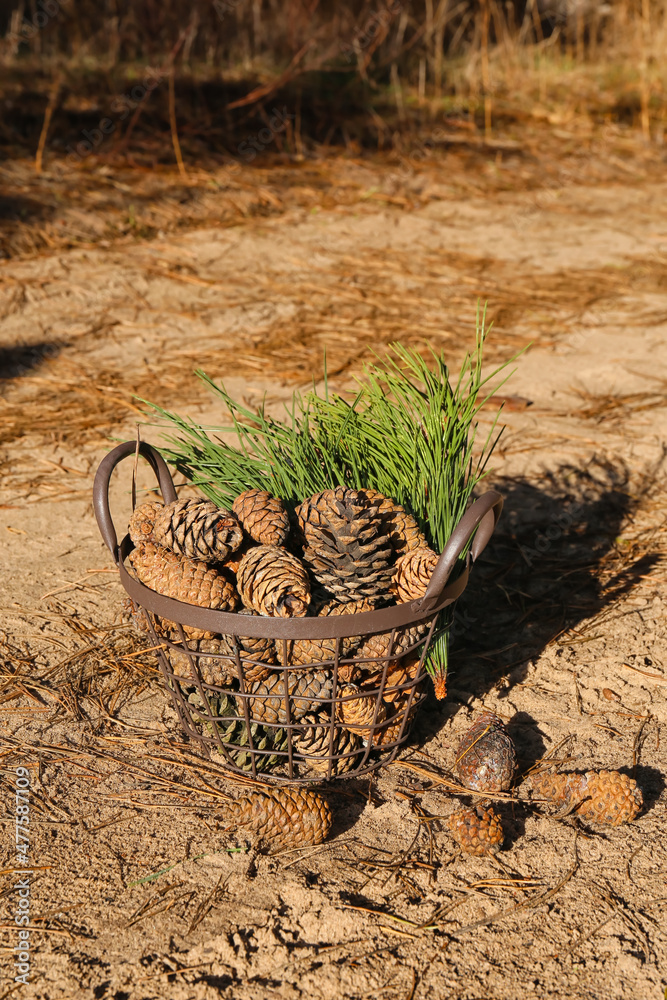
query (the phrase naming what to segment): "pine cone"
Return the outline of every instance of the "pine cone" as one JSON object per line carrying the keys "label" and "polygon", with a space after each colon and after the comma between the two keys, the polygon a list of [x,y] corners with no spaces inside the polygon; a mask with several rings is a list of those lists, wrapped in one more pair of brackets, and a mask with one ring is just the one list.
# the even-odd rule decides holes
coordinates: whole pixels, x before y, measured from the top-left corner
{"label": "pine cone", "polygon": [[[325,775],[328,771],[328,765],[331,731],[329,720],[325,715],[307,715],[300,722],[303,729],[293,731],[293,746],[296,753],[306,756],[305,763],[316,773]],[[353,756],[342,756],[334,760],[332,766],[332,776],[345,774],[356,766],[361,745],[359,738],[353,733],[341,728],[335,724],[333,730],[333,741],[331,749],[333,757],[340,755],[353,754]]]}
{"label": "pine cone", "polygon": [[305,540],[304,559],[319,582],[342,601],[353,601],[387,593],[392,574],[390,564],[392,552],[388,537],[382,533],[382,524],[375,506],[369,502],[364,492],[348,489],[341,486],[318,494],[304,501],[296,510],[299,526]]}
{"label": "pine cone", "polygon": [[[393,646],[391,642],[392,633],[388,632],[370,635],[359,647],[355,656],[359,659],[365,659],[370,662],[358,665],[365,670],[381,670],[384,665],[382,662],[375,663],[370,661],[377,660],[382,661],[390,656],[399,657],[422,640],[430,628],[430,620],[399,629],[394,632]],[[389,651],[391,646],[391,655]]]}
{"label": "pine cone", "polygon": [[[226,611],[235,611],[239,604],[239,598],[235,589],[225,576],[203,562],[181,557],[153,543],[148,542],[134,549],[129,557],[129,563],[141,583],[160,594],[186,603]],[[212,638],[216,634],[183,625],[184,633],[192,638]]]}
{"label": "pine cone", "polygon": [[[191,691],[186,698],[191,707],[190,713],[195,724],[199,723],[204,733],[211,735],[217,735],[235,765],[243,770],[251,771],[253,754],[251,753],[246,724],[239,716],[239,709],[231,695],[223,694],[216,696],[211,693],[207,694],[208,708],[197,691]],[[281,729],[268,730],[258,724],[251,724],[250,729],[256,770],[262,772],[278,764],[281,760],[281,756],[270,751],[285,751],[287,747],[287,733]]]}
{"label": "pine cone", "polygon": [[[386,682],[382,694],[384,701],[391,704],[405,700],[413,683],[419,672],[421,658],[420,654],[413,654],[394,661],[390,662],[387,672]],[[383,667],[372,674],[364,678],[363,685],[364,689],[379,688],[382,680]]]}
{"label": "pine cone", "polygon": [[[267,664],[274,664],[276,661],[276,652],[274,640],[270,638],[245,636],[238,635],[240,651],[248,654],[254,659],[260,659]],[[242,608],[237,614],[248,617],[259,617],[259,613],[251,608]],[[233,656],[234,655],[235,645],[233,636],[226,636]]]}
{"label": "pine cone", "polygon": [[281,547],[272,545],[258,545],[248,551],[242,560],[237,572],[237,586],[244,604],[265,616],[289,618],[306,616],[310,598],[310,586],[307,572],[300,561]]}
{"label": "pine cone", "polygon": [[[294,640],[288,644],[288,651],[289,663],[293,665],[304,665],[312,663],[334,660],[337,639],[331,637],[323,639],[314,639]],[[374,600],[364,599],[345,603],[330,600],[319,608],[316,616],[321,617],[347,615],[375,610],[378,602]],[[340,640],[339,658],[349,658],[362,638],[361,637],[345,637]]]}
{"label": "pine cone", "polygon": [[458,776],[462,784],[473,790],[485,792],[493,792],[506,790],[510,787],[516,764],[514,746],[501,719],[492,712],[483,712],[477,717],[461,739],[457,752],[456,763]]}
{"label": "pine cone", "polygon": [[488,853],[498,851],[504,840],[504,833],[499,815],[490,807],[485,809],[480,806],[475,809],[471,808],[458,809],[450,815],[447,824],[452,836],[465,854],[476,856],[482,856]]}
{"label": "pine cone", "polygon": [[250,830],[273,853],[280,851],[323,843],[331,828],[332,814],[326,799],[318,793],[302,788],[281,787],[268,791],[256,790],[228,805],[225,812],[225,819],[230,825]]}
{"label": "pine cone", "polygon": [[222,562],[233,552],[239,548],[243,540],[242,529],[236,517],[211,501],[195,498],[174,501],[163,507],[155,518],[152,535],[152,540],[179,555],[206,563]]}
{"label": "pine cone", "polygon": [[255,547],[255,543],[249,538],[245,538],[240,546],[236,551],[232,552],[219,564],[219,568],[230,574],[237,575],[239,566],[243,558],[250,549]]}
{"label": "pine cone", "polygon": [[240,494],[234,501],[232,509],[247,534],[257,543],[281,546],[285,544],[290,531],[289,517],[281,500],[272,496],[266,491],[258,489],[250,489]]}
{"label": "pine cone", "polygon": [[128,528],[131,539],[136,547],[147,541],[153,540],[152,536],[155,519],[161,512],[164,506],[161,502],[155,501],[150,501],[135,508],[130,518]]}
{"label": "pine cone", "polygon": [[440,557],[429,548],[417,548],[408,551],[397,560],[391,585],[391,591],[396,594],[399,603],[406,603],[423,597],[430,582],[432,574],[438,562]]}
{"label": "pine cone", "polygon": [[372,744],[374,748],[385,748],[401,738],[401,730],[403,730],[402,737],[407,737],[410,731],[416,710],[414,703],[411,707],[404,729],[403,728],[407,698],[402,703],[386,706],[388,712],[394,712],[372,736]]}
{"label": "pine cone", "polygon": [[643,802],[642,793],[635,780],[615,771],[600,770],[583,773],[557,774],[545,773],[533,776],[531,782],[534,793],[563,807],[565,812],[572,812],[583,820],[600,824],[617,825],[634,820],[642,808]]}
{"label": "pine cone", "polygon": [[[288,688],[290,699],[290,712],[292,721],[298,720],[310,712],[316,713],[322,709],[324,700],[331,698],[333,686],[330,672],[325,670],[297,671],[290,669],[288,673]],[[285,707],[284,686],[284,672],[276,669],[268,678],[252,685],[250,689],[249,710],[251,718],[255,721],[270,723],[287,723]]]}
{"label": "pine cone", "polygon": [[412,549],[429,547],[426,538],[421,531],[415,518],[406,512],[402,506],[375,489],[364,489],[364,492],[371,503],[377,506],[382,525],[382,530],[390,539],[394,553],[399,556]]}
{"label": "pine cone", "polygon": [[[367,740],[371,734],[376,707],[377,697],[362,693],[358,686],[353,684],[345,684],[340,688],[339,695],[342,700],[336,702],[336,709],[337,717],[345,728]],[[386,710],[383,702],[380,702],[377,713],[376,726],[380,725],[386,718]]]}

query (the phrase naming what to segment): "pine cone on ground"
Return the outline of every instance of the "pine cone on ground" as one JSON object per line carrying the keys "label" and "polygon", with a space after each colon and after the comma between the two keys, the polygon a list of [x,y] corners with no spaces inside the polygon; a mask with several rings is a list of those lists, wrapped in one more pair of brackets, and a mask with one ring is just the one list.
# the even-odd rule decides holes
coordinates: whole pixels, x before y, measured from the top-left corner
{"label": "pine cone on ground", "polygon": [[502,720],[492,712],[483,712],[474,721],[470,727],[464,734],[457,749],[456,762],[457,773],[462,784],[473,790],[485,792],[495,792],[509,789],[511,784],[516,764],[514,745],[506,730]]}
{"label": "pine cone on ground", "polygon": [[305,616],[310,602],[310,586],[307,571],[300,561],[281,547],[272,545],[258,545],[248,551],[239,565],[237,576],[237,585],[244,605],[266,616],[287,618]]}
{"label": "pine cone on ground", "polygon": [[504,841],[504,833],[499,815],[490,806],[486,808],[479,806],[475,808],[466,808],[458,809],[450,815],[447,825],[453,838],[465,854],[473,856],[482,856],[490,852],[497,852]]}
{"label": "pine cone on ground", "polygon": [[[314,773],[326,775],[328,771],[328,765],[331,730],[329,720],[325,715],[308,715],[299,721],[304,728],[293,732],[293,747],[295,752],[308,758],[304,761]],[[332,756],[351,754],[353,756],[342,756],[332,763],[332,776],[340,775],[351,770],[356,766],[361,743],[357,735],[334,724],[332,750]]]}
{"label": "pine cone on ground", "polygon": [[393,555],[389,539],[382,531],[382,524],[376,507],[370,503],[364,492],[340,487],[322,492],[304,501],[296,510],[299,526],[305,540],[304,558],[318,582],[344,602],[373,597],[388,591],[392,573],[390,563]]}
{"label": "pine cone on ground", "polygon": [[257,835],[258,839],[273,852],[322,843],[330,831],[332,823],[332,814],[326,799],[318,793],[302,788],[281,787],[268,791],[256,790],[226,806],[224,818],[227,825],[244,828]]}
{"label": "pine cone on ground", "polygon": [[195,498],[173,501],[164,506],[155,518],[151,540],[179,555],[206,563],[222,562],[233,552],[239,548],[243,540],[243,532],[235,515],[219,507],[211,501]]}
{"label": "pine cone on ground", "polygon": [[[318,712],[322,710],[325,700],[331,698],[333,687],[331,672],[324,670],[298,671],[290,670],[288,674],[288,688],[290,700],[290,712],[292,721],[298,720],[310,712]],[[284,684],[284,672],[277,669],[266,679],[252,685],[249,692],[254,696],[248,699],[250,716],[255,721],[269,723],[287,723],[285,707]]]}
{"label": "pine cone on ground", "polygon": [[600,824],[617,825],[634,820],[641,810],[643,803],[643,795],[635,780],[615,771],[600,770],[583,773],[557,774],[545,773],[531,777],[532,790],[537,795],[563,807],[563,812],[572,812],[581,819]]}
{"label": "pine cone on ground", "polygon": [[135,546],[139,546],[145,542],[152,540],[153,529],[155,520],[163,509],[164,505],[158,501],[150,501],[136,507],[131,516],[129,522],[128,529],[131,539]]}
{"label": "pine cone on ground", "polygon": [[395,555],[400,556],[411,549],[428,547],[428,543],[415,518],[406,512],[402,506],[378,491],[373,489],[364,489],[364,492],[371,503],[377,506],[384,533],[389,537]]}
{"label": "pine cone on ground", "polygon": [[286,510],[281,500],[272,496],[269,492],[258,489],[250,489],[240,494],[234,501],[232,510],[239,520],[245,532],[257,543],[281,546],[285,545],[290,529],[289,518]]}
{"label": "pine cone on ground", "polygon": [[[240,603],[236,590],[225,576],[205,563],[178,556],[172,552],[149,541],[134,549],[129,557],[129,563],[140,582],[160,594],[186,603],[226,611],[235,611]],[[192,638],[212,638],[216,634],[183,625],[184,633]]]}
{"label": "pine cone on ground", "polygon": [[[336,701],[336,710],[337,716],[343,726],[350,731],[357,734],[366,740],[371,735],[377,702],[377,697],[364,694],[356,684],[344,684],[339,690],[339,697],[344,700]],[[380,702],[377,712],[376,726],[380,725],[386,718],[386,710],[383,702]]]}
{"label": "pine cone on ground", "polygon": [[429,548],[416,548],[408,551],[396,561],[391,587],[391,591],[396,594],[399,603],[406,603],[423,597],[430,582],[432,574],[438,562],[440,557]]}

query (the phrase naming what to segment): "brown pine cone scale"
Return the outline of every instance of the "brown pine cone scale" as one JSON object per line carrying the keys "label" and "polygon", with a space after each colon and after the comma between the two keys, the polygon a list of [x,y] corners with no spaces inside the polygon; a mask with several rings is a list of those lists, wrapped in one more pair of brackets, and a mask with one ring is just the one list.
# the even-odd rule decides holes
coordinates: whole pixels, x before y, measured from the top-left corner
{"label": "brown pine cone scale", "polygon": [[243,828],[254,834],[270,853],[322,843],[330,831],[332,823],[332,813],[326,799],[316,792],[301,788],[281,787],[269,791],[255,790],[230,804],[226,809],[224,818],[228,825]]}
{"label": "brown pine cone scale", "polygon": [[398,559],[394,568],[391,589],[396,595],[399,603],[406,603],[423,597],[430,582],[432,574],[440,558],[434,551],[427,547],[411,549]]}
{"label": "brown pine cone scale", "polygon": [[232,507],[233,512],[238,518],[243,528],[252,539],[259,544],[284,545],[289,534],[290,527],[288,514],[281,500],[272,496],[268,491],[257,489],[251,489],[240,494],[235,500]]}
{"label": "brown pine cone scale", "polygon": [[243,540],[243,532],[235,515],[210,501],[198,497],[175,501],[164,506],[155,518],[152,535],[152,540],[179,555],[204,562],[223,562],[228,556],[239,548]]}
{"label": "brown pine cone scale", "polygon": [[265,616],[289,618],[306,616],[310,600],[310,585],[307,572],[301,561],[279,546],[271,545],[258,545],[248,550],[239,565],[237,575],[237,585],[244,605]]}

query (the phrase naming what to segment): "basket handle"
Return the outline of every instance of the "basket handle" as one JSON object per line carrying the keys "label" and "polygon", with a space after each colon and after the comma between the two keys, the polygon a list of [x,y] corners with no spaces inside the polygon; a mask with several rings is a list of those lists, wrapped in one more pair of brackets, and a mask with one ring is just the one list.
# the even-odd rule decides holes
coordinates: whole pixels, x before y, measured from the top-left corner
{"label": "basket handle", "polygon": [[465,513],[456,526],[446,545],[434,570],[424,596],[411,604],[414,610],[428,612],[440,603],[451,573],[457,561],[469,542],[473,538],[469,557],[474,562],[485,548],[493,533],[503,507],[503,497],[495,491],[488,491],[475,501]]}
{"label": "basket handle", "polygon": [[[129,441],[118,445],[103,459],[98,468],[93,485],[93,505],[98,526],[104,541],[111,552],[117,566],[120,560],[117,537],[109,506],[109,487],[111,475],[116,466],[129,455],[134,455],[137,449],[137,441]],[[150,464],[158,480],[164,502],[169,503],[178,499],[170,472],[160,453],[148,443],[140,442],[138,451]]]}

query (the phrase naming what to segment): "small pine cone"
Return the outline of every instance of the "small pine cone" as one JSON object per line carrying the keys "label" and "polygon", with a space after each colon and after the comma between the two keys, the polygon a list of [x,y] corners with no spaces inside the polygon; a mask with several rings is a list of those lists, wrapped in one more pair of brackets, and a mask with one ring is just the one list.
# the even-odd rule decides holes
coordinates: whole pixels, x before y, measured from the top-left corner
{"label": "small pine cone", "polygon": [[393,555],[388,537],[384,534],[376,506],[370,503],[363,490],[354,490],[339,486],[306,499],[296,510],[299,528],[305,540],[304,558],[318,582],[343,602],[375,597],[388,591],[392,573],[390,562]]}
{"label": "small pine cone", "polygon": [[[239,597],[234,587],[225,576],[205,563],[181,557],[153,543],[148,542],[134,549],[129,557],[129,563],[140,582],[160,594],[186,603],[226,611],[235,611],[239,604]],[[214,638],[214,634],[187,626],[183,626],[184,633],[191,638]]]}
{"label": "small pine cone", "polygon": [[475,809],[471,808],[458,809],[450,815],[447,825],[453,838],[465,854],[476,856],[482,856],[488,853],[498,851],[504,840],[504,833],[499,815],[490,807],[485,809],[480,806]]}
{"label": "small pine cone", "polygon": [[378,491],[373,489],[365,489],[364,491],[370,502],[377,506],[384,532],[390,539],[395,555],[400,556],[411,549],[428,547],[428,543],[417,522],[413,516],[407,513],[402,506]]}
{"label": "small pine cone", "polygon": [[246,533],[256,542],[260,544],[283,546],[289,534],[290,527],[288,514],[281,500],[272,496],[269,492],[258,489],[250,489],[240,494],[233,503],[232,510],[237,517]]}
{"label": "small pine cone", "polygon": [[299,847],[315,845],[323,842],[331,829],[332,815],[326,799],[318,793],[302,788],[281,787],[269,791],[255,790],[230,804],[226,809],[224,820],[232,826],[244,828],[255,834],[260,841],[274,853]]}
{"label": "small pine cone", "polygon": [[[327,774],[328,766],[331,730],[328,718],[323,715],[306,715],[299,723],[305,728],[294,731],[293,746],[296,753],[306,756],[305,763],[317,774]],[[340,775],[351,770],[356,766],[361,743],[359,736],[334,724],[332,749],[332,756],[352,754],[352,756],[341,756],[332,762],[332,775]]]}
{"label": "small pine cone", "polygon": [[532,789],[540,796],[561,805],[583,820],[600,824],[617,825],[634,820],[642,808],[643,802],[642,792],[634,780],[616,771],[588,771],[584,774],[541,774],[532,778]]}
{"label": "small pine cone", "polygon": [[402,731],[402,737],[408,737],[416,711],[414,704],[410,708],[407,719],[403,728],[407,699],[401,704],[386,706],[388,712],[394,712],[387,720],[372,736],[372,745],[376,748],[384,748],[400,739]]}
{"label": "small pine cone", "polygon": [[217,654],[227,654],[228,650],[224,637],[214,638],[188,639],[187,653],[183,648],[170,647],[165,651],[165,655],[174,674],[182,681],[191,683],[198,674],[203,684],[224,687],[234,682],[237,676],[234,660],[208,656],[201,656],[200,653]]}
{"label": "small pine cone", "polygon": [[[290,669],[288,673],[288,688],[290,700],[290,713],[292,721],[298,720],[310,712],[319,712],[323,707],[323,701],[331,698],[333,687],[331,673],[325,670],[295,671]],[[270,723],[287,723],[287,717],[285,709],[284,682],[284,671],[274,670],[268,678],[252,685],[249,692],[254,696],[248,699],[250,716],[254,721]]]}
{"label": "small pine cone", "polygon": [[164,505],[158,501],[149,501],[135,508],[130,518],[128,529],[132,542],[137,546],[152,539],[154,523],[157,517],[164,508]]}
{"label": "small pine cone", "polygon": [[408,551],[397,560],[391,585],[392,592],[396,594],[399,603],[406,603],[423,597],[430,582],[432,574],[438,562],[440,557],[429,548],[416,548]]}
{"label": "small pine cone", "polygon": [[[388,667],[386,681],[382,694],[384,701],[390,704],[403,702],[409,694],[410,688],[419,672],[421,659],[420,654],[414,654],[391,662]],[[379,687],[382,680],[383,668],[364,679],[365,689]]]}
{"label": "small pine cone", "polygon": [[495,792],[509,789],[516,765],[514,745],[506,730],[502,720],[492,712],[483,712],[476,718],[459,743],[456,759],[457,773],[462,784],[469,789],[484,792]]}
{"label": "small pine cone", "polygon": [[[357,685],[351,684],[344,684],[339,691],[340,698],[345,699],[336,702],[336,709],[337,717],[345,728],[367,739],[371,733],[377,702],[377,697],[362,693]],[[376,726],[380,725],[386,718],[386,709],[383,702],[380,702],[377,712]]]}
{"label": "small pine cone", "polygon": [[230,512],[220,508],[211,501],[195,498],[174,501],[163,507],[154,522],[152,540],[179,555],[206,563],[221,562],[240,547],[243,540],[243,533],[237,518]]}
{"label": "small pine cone", "polygon": [[[267,664],[274,664],[276,661],[276,653],[274,640],[270,638],[245,636],[238,636],[241,651],[248,654],[254,659],[260,659]],[[237,614],[248,617],[259,617],[259,613],[251,608],[242,608]],[[232,650],[235,648],[233,637],[227,636]]]}
{"label": "small pine cone", "polygon": [[266,616],[287,618],[305,616],[310,602],[310,586],[307,571],[300,561],[281,547],[272,545],[258,545],[248,551],[239,565],[237,576],[237,585],[244,605]]}

